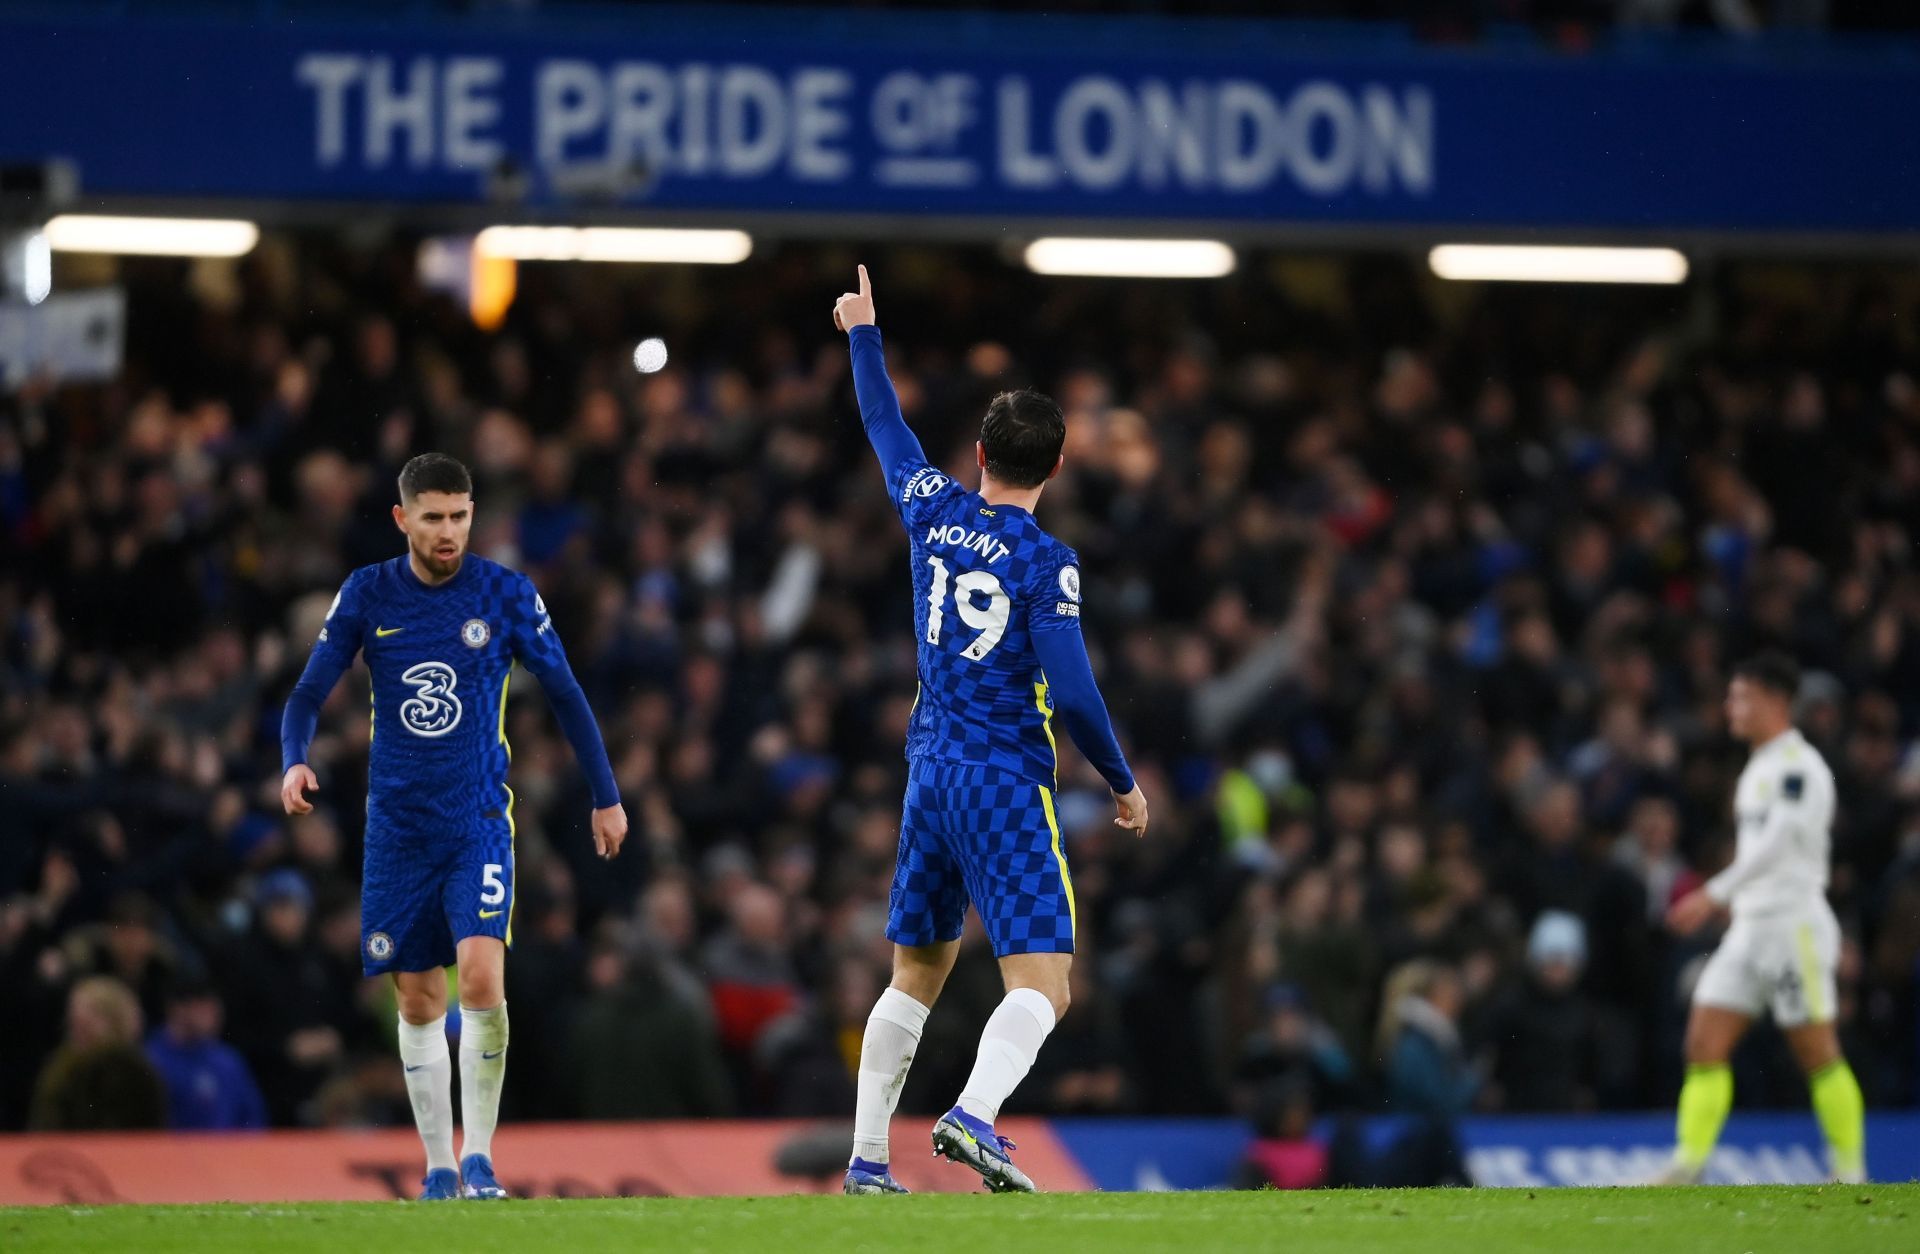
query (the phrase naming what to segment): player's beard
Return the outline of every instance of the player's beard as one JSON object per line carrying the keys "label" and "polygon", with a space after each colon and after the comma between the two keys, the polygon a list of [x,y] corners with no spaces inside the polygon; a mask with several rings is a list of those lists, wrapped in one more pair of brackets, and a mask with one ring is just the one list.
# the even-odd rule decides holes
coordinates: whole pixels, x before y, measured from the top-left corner
{"label": "player's beard", "polygon": [[438,580],[445,580],[457,573],[465,554],[465,545],[457,544],[450,556],[444,557],[439,554],[440,542],[434,541],[426,547],[414,546],[413,551],[421,566]]}

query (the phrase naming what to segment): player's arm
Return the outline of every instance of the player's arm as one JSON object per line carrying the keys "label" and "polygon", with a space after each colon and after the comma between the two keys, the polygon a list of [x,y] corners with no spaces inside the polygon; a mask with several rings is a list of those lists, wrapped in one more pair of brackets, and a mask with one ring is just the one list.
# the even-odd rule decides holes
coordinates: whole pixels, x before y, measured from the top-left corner
{"label": "player's arm", "polygon": [[1676,902],[1669,912],[1669,922],[1677,931],[1690,932],[1704,924],[1716,911],[1726,909],[1742,888],[1779,867],[1790,858],[1793,842],[1810,815],[1809,791],[1820,785],[1805,771],[1786,771],[1774,781],[1774,794],[1758,831],[1739,840],[1734,861],[1699,888]]}
{"label": "player's arm", "polygon": [[1053,697],[1054,708],[1075,744],[1108,783],[1119,811],[1116,824],[1144,835],[1148,819],[1146,803],[1114,733],[1109,713],[1095,681],[1080,627],[1077,566],[1062,565],[1054,576],[1060,591],[1049,601],[1044,594],[1028,613],[1030,638]]}
{"label": "player's arm", "polygon": [[305,814],[313,809],[304,792],[318,789],[318,780],[306,762],[322,706],[338,681],[353,662],[360,649],[364,627],[363,607],[361,603],[361,577],[358,572],[348,577],[333,602],[305,668],[287,700],[283,714],[281,734],[283,765],[282,802],[287,814]]}
{"label": "player's arm", "polygon": [[863,426],[881,465],[889,494],[898,500],[908,475],[926,464],[925,452],[903,417],[896,392],[887,372],[880,332],[876,326],[871,289],[864,265],[858,267],[859,292],[842,294],[834,309],[835,326],[848,334],[853,377]]}
{"label": "player's arm", "polygon": [[575,677],[545,607],[529,581],[521,579],[512,616],[512,642],[516,658],[537,678],[589,784],[593,800],[592,830],[597,853],[605,859],[617,855],[627,835],[628,823],[600,728],[583,690]]}

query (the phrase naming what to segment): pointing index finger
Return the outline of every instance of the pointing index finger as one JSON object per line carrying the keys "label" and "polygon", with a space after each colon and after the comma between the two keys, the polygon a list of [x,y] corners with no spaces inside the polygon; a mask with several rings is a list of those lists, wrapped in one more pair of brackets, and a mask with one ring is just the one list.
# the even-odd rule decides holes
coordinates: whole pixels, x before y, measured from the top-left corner
{"label": "pointing index finger", "polygon": [[859,295],[863,297],[870,296],[870,282],[865,266],[862,264],[857,266],[859,282]]}

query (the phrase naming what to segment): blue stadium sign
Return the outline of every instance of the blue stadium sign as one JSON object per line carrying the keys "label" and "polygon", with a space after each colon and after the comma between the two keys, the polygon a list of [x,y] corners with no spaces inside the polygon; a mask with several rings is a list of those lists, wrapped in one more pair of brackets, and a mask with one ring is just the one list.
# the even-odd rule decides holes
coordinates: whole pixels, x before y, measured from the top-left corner
{"label": "blue stadium sign", "polygon": [[1888,234],[1919,227],[1920,131],[1904,122],[1920,90],[1920,61],[1862,51],[1799,61],[1510,55],[1417,49],[1245,50],[1228,41],[1141,48],[1112,37],[1050,53],[1013,39],[1005,52],[876,36],[842,43],[783,30],[753,41],[717,24],[612,40],[562,28],[230,24],[135,19],[0,22],[0,74],[11,106],[0,112],[0,161],[70,159],[88,196],[526,206],[665,214],[925,215],[995,224],[1025,220],[1434,227],[1605,232],[1637,229]]}

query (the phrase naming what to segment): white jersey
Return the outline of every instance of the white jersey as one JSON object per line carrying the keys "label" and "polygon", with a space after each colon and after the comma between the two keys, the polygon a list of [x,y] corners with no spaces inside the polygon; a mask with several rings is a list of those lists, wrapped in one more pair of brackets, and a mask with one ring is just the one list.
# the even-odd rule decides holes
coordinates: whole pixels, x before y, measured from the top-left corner
{"label": "white jersey", "polygon": [[1739,779],[1734,802],[1737,825],[1736,859],[1704,886],[1709,897],[1731,908],[1735,922],[1769,916],[1824,913],[1836,789],[1831,771],[1818,751],[1793,727],[1755,749]]}

